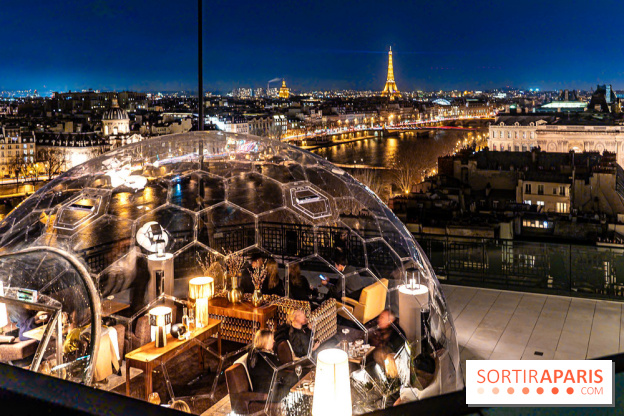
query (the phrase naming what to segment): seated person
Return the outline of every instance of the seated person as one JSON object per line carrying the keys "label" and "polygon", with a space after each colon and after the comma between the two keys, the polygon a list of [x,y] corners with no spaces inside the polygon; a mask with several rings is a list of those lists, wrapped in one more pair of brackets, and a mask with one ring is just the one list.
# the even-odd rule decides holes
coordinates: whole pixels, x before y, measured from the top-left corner
{"label": "seated person", "polygon": [[289,266],[289,298],[297,300],[309,301],[318,294],[318,291],[311,286],[306,278],[301,274],[301,270],[299,264],[294,264]]}
{"label": "seated person", "polygon": [[395,316],[391,311],[386,309],[381,313],[377,319],[377,326],[369,335],[369,343],[376,348],[373,355],[376,362],[385,368],[385,361],[389,355],[394,356],[405,344],[405,338],[403,330],[399,326]]}
{"label": "seated person", "polygon": [[278,373],[275,379],[275,384],[272,386],[275,371],[281,364],[277,356],[273,351],[274,345],[274,336],[272,331],[266,329],[262,329],[257,331],[254,337],[252,348],[247,358],[247,368],[248,372],[254,392],[264,393],[269,394],[270,400],[274,402],[278,402],[283,398],[288,395],[290,389],[297,381],[296,375],[292,372],[286,371],[282,371]]}
{"label": "seated person", "polygon": [[262,294],[270,295],[273,294],[281,297],[285,296],[284,285],[280,278],[279,273],[278,265],[276,260],[270,257],[266,262],[266,266],[267,276],[266,276],[262,286]]}
{"label": "seated person", "polygon": [[247,357],[247,368],[254,392],[264,393],[268,394],[270,389],[274,371],[280,365],[277,356],[273,351],[274,345],[274,338],[272,330],[262,329],[257,331],[254,337],[252,348]]}
{"label": "seated person", "polygon": [[239,289],[244,293],[253,293],[255,289],[252,278],[252,270],[261,266],[264,262],[264,256],[260,253],[254,253],[250,258],[250,264],[241,271],[241,278],[239,282]]}
{"label": "seated person", "polygon": [[[295,355],[295,359],[305,357],[308,353],[310,346],[310,341],[312,333],[311,328],[305,313],[303,310],[294,310],[288,315],[286,323],[277,328],[275,337],[275,341],[278,342],[285,340],[289,341],[290,344]],[[318,341],[312,345],[312,351],[315,351],[319,345]]]}
{"label": "seated person", "polygon": [[[336,269],[345,276],[345,296],[358,301],[361,293],[364,288],[374,283],[375,279],[371,277],[362,276],[358,273],[356,271],[354,267],[348,265],[348,256],[345,250],[339,247],[335,250],[333,262]],[[342,283],[339,278],[336,282],[331,283],[325,280],[320,282],[329,289],[326,298],[334,298],[341,302],[342,298]]]}
{"label": "seated person", "polygon": [[180,400],[176,400],[171,403],[170,408],[171,409],[177,410],[184,413],[192,413],[190,409],[190,406],[184,401]]}
{"label": "seated person", "polygon": [[9,307],[9,315],[10,321],[16,325],[18,329],[18,337],[20,341],[25,341],[31,339],[23,335],[27,331],[37,328],[47,322],[49,318],[49,314],[45,312],[41,311],[38,312],[19,307]]}

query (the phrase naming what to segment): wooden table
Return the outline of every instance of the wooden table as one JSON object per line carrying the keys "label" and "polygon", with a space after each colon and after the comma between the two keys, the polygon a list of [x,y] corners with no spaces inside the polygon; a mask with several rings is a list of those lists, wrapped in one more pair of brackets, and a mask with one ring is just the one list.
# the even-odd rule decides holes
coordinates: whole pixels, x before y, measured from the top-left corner
{"label": "wooden table", "polygon": [[250,302],[245,301],[235,304],[230,303],[226,298],[214,298],[209,301],[209,313],[212,318],[223,321],[221,334],[222,338],[227,340],[244,343],[248,343],[252,341],[256,331],[267,327],[268,321],[276,316],[277,312],[277,306],[269,304],[255,308]]}
{"label": "wooden table", "polygon": [[101,304],[101,317],[107,317],[128,308],[131,305],[124,303],[108,299],[104,299]]}
{"label": "wooden table", "polygon": [[363,355],[359,355],[354,357],[349,355],[348,361],[355,364],[360,364],[362,363],[364,358],[366,358],[375,350],[375,346],[371,346]]}
{"label": "wooden table", "polygon": [[307,383],[311,383],[315,381],[312,378],[312,373],[315,371],[309,371],[306,375],[301,378],[290,390],[291,393],[299,392],[304,395],[313,396],[314,392],[303,388],[303,384],[307,382]]}
{"label": "wooden table", "polygon": [[[155,342],[151,342],[126,354],[126,395],[130,396],[130,368],[133,367],[143,370],[145,374],[145,398],[147,398],[152,391],[152,372],[156,366],[163,365],[168,361],[196,345],[192,340],[204,341],[213,335],[217,333],[217,345],[219,357],[221,354],[221,336],[220,331],[221,325],[221,321],[213,319],[209,319],[209,324],[205,327],[194,330],[188,339],[181,340],[174,338],[171,334],[167,334],[167,346],[160,348],[155,348]],[[203,355],[199,353],[200,359],[203,366]]]}

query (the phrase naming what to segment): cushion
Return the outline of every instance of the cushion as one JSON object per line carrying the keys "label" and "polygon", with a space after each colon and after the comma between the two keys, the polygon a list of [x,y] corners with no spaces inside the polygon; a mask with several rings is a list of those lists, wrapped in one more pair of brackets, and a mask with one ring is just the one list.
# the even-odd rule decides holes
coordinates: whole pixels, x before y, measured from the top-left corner
{"label": "cushion", "polygon": [[15,337],[14,336],[4,335],[0,335],[0,344],[9,344],[14,342],[15,341]]}

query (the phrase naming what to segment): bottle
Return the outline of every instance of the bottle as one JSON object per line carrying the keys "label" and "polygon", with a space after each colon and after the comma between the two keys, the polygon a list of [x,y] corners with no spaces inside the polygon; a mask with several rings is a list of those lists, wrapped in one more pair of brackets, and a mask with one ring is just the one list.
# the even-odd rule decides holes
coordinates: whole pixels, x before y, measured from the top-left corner
{"label": "bottle", "polygon": [[186,327],[187,331],[190,331],[191,329],[189,325],[189,318],[186,307],[183,307],[183,313],[182,320],[182,324]]}

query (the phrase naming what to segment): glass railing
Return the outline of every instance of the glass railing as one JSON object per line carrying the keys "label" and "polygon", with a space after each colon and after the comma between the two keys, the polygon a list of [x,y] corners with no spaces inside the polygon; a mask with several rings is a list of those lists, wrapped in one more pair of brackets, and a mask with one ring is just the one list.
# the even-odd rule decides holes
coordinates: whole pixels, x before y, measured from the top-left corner
{"label": "glass railing", "polygon": [[587,246],[570,244],[518,241],[501,239],[413,234],[424,250],[440,280],[445,283],[576,296],[624,300],[624,247],[608,246]]}

